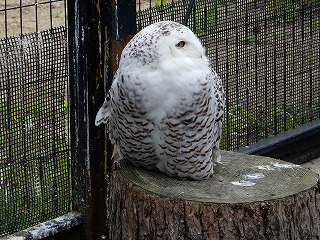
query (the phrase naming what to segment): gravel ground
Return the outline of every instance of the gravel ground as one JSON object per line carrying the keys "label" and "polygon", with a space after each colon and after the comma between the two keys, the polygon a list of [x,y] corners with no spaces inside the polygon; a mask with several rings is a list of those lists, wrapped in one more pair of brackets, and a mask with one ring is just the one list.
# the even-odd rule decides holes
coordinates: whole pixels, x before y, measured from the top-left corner
{"label": "gravel ground", "polygon": [[[46,0],[23,0],[21,9],[20,7],[20,0],[15,0],[5,1],[7,2],[6,6],[3,0],[0,0],[0,38],[14,36],[16,36],[22,33],[27,33],[45,30],[51,27],[65,26],[65,4],[63,0],[59,0],[51,3],[51,11],[50,8],[50,3]],[[22,26],[22,32],[20,31]],[[6,33],[6,28],[7,30],[7,36]]]}
{"label": "gravel ground", "polygon": [[[51,2],[51,12],[50,9],[50,5],[49,0],[22,0],[22,8],[20,8],[20,0],[11,0],[7,1],[6,6],[4,0],[0,0],[0,38],[14,36],[24,33],[36,32],[48,29],[52,27],[65,26],[65,2],[67,1],[61,0],[56,0],[56,2]],[[150,0],[137,0],[137,10],[142,10],[150,7]],[[155,6],[155,0],[151,0],[151,6]],[[140,1],[140,7],[138,6]],[[22,33],[21,31],[21,25],[22,27]],[[6,33],[6,28],[7,30],[7,36]]]}

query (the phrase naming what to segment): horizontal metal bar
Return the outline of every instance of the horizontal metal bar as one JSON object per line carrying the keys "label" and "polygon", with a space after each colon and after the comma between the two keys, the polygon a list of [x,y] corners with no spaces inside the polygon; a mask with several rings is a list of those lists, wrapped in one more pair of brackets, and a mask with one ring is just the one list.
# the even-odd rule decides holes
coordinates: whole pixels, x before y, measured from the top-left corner
{"label": "horizontal metal bar", "polygon": [[[312,157],[317,157],[320,152],[320,142],[313,139],[320,139],[320,119],[319,119],[300,126],[288,131],[258,142],[249,146],[243,147],[237,150],[237,152],[256,155],[260,155],[274,157],[282,159],[282,155],[289,159],[283,159],[284,160],[288,160],[294,163],[300,164],[309,160],[307,157],[299,156],[298,157],[298,153],[301,152],[305,155],[309,155]],[[313,154],[309,151],[314,151],[314,154]],[[283,153],[281,156],[281,152]]]}
{"label": "horizontal metal bar", "polygon": [[82,213],[76,212],[71,212],[64,215],[58,217],[39,224],[35,226],[31,227],[19,232],[13,234],[2,239],[3,240],[21,239],[22,240],[34,240],[41,239],[47,237],[52,236],[62,231],[66,230],[84,223],[84,217]]}

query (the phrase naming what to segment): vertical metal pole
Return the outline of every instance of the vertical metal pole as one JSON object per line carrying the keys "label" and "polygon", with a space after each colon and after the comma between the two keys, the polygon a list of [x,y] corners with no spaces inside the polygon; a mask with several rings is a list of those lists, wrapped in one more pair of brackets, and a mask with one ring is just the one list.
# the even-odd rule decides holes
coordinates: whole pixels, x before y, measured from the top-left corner
{"label": "vertical metal pole", "polygon": [[72,161],[73,211],[82,211],[85,216],[85,225],[86,239],[104,239],[107,234],[106,230],[107,212],[106,204],[107,190],[107,173],[111,168],[110,160],[111,152],[110,142],[106,138],[106,132],[104,127],[96,127],[94,123],[95,115],[102,104],[107,91],[112,82],[113,75],[117,67],[122,49],[136,32],[136,19],[135,0],[75,0],[68,2],[68,33],[70,77],[70,108],[71,154]]}
{"label": "vertical metal pole", "polygon": [[112,25],[110,26],[112,29],[111,44],[110,48],[112,68],[112,72],[115,72],[117,70],[120,57],[122,51],[128,42],[137,31],[136,14],[136,0],[111,0],[112,20]]}
{"label": "vertical metal pole", "polygon": [[188,7],[185,14],[182,24],[186,26],[191,13],[193,7],[195,2],[195,0],[190,0],[189,5],[188,3]]}
{"label": "vertical metal pole", "polygon": [[97,128],[94,123],[95,115],[99,108],[104,96],[100,94],[104,89],[104,61],[105,51],[104,44],[106,31],[100,31],[104,28],[100,20],[102,14],[109,15],[101,11],[107,11],[102,3],[98,0],[76,0],[74,1],[68,1],[68,31],[69,53],[70,79],[70,120],[71,142],[73,201],[72,205],[73,211],[80,211],[84,213],[85,217],[85,225],[86,239],[100,239],[105,233],[106,205],[105,203],[106,193],[106,173],[105,135],[103,128]]}

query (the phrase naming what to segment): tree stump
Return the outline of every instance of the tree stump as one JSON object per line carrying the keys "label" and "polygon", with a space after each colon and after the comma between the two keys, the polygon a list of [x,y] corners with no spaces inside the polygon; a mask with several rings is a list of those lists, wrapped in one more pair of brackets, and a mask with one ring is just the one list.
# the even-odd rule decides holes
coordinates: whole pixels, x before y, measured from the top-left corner
{"label": "tree stump", "polygon": [[228,240],[239,239],[274,239],[279,240],[290,239],[319,239],[320,234],[319,197],[319,186],[317,174],[300,166],[291,164],[283,161],[265,157],[222,151],[222,161],[216,166],[214,176],[209,180],[199,181],[171,178],[163,174],[134,167],[125,161],[121,162],[119,168],[110,174],[107,205],[108,212],[107,217],[108,239],[224,239]]}

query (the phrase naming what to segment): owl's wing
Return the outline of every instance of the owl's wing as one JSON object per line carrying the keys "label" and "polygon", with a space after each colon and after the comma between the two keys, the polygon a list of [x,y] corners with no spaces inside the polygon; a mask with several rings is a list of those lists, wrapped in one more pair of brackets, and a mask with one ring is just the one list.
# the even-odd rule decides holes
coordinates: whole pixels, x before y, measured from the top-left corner
{"label": "owl's wing", "polygon": [[219,77],[214,71],[212,71],[213,81],[215,83],[214,86],[214,92],[215,98],[217,101],[217,107],[215,110],[217,114],[215,115],[216,120],[222,120],[223,115],[225,106],[225,95],[221,79]]}
{"label": "owl's wing", "polygon": [[106,123],[107,125],[110,114],[110,99],[106,98],[102,106],[99,110],[96,116],[95,121],[95,125],[98,126],[102,123]]}
{"label": "owl's wing", "polygon": [[224,92],[222,83],[220,79],[214,71],[212,75],[213,77],[214,86],[213,89],[213,95],[216,103],[215,105],[214,112],[213,139],[213,161],[214,163],[219,162],[220,162],[221,158],[220,149],[219,144],[220,144],[222,128],[223,117],[225,105],[225,94]]}
{"label": "owl's wing", "polygon": [[108,93],[102,106],[96,115],[95,121],[95,125],[98,126],[102,123],[107,124],[108,126],[110,116],[111,114],[111,100],[113,96],[114,90],[113,90],[116,86],[116,82],[118,81],[119,71],[117,71],[114,76],[114,78],[110,89]]}
{"label": "owl's wing", "polygon": [[113,100],[115,93],[118,89],[117,84],[119,74],[116,72],[112,85],[102,106],[99,110],[96,116],[95,121],[95,125],[97,126],[103,123],[107,124],[107,127],[113,148],[113,153],[111,158],[117,161],[122,159],[123,157],[121,153],[118,138],[119,137],[117,132],[118,132],[115,128],[114,123],[118,117],[117,113],[112,109],[112,105],[114,105],[118,103]]}

